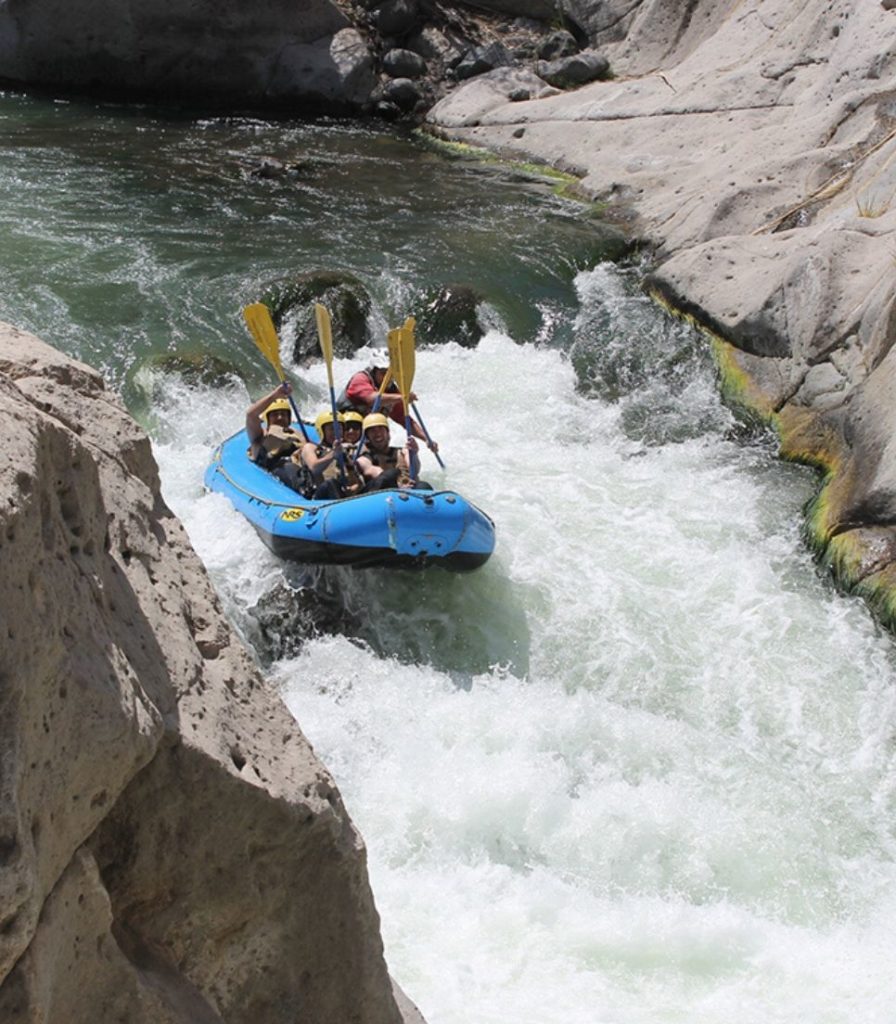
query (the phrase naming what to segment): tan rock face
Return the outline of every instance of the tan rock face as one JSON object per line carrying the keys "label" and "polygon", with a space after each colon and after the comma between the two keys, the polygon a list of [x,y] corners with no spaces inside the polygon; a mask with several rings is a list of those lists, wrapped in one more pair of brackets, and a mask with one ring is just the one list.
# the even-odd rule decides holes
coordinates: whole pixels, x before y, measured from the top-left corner
{"label": "tan rock face", "polygon": [[[499,84],[462,86],[432,109],[428,120],[446,135],[579,173],[585,191],[601,199],[655,247],[658,265],[649,283],[654,291],[741,351],[737,363],[765,393],[760,405],[778,414],[784,451],[808,456],[831,472],[824,516],[813,522],[819,544],[857,530],[846,565],[878,564],[881,530],[896,530],[896,452],[888,441],[896,367],[889,355],[896,332],[896,12],[874,0],[745,0],[700,0],[692,4],[575,2],[571,12],[605,47],[617,78],[566,93],[514,103]],[[790,439],[787,424],[805,422],[787,410],[806,410],[819,421],[814,437],[834,440],[805,447],[802,428]],[[896,593],[886,614],[896,626]],[[876,552],[861,553],[872,536]]]}
{"label": "tan rock face", "polygon": [[340,1021],[397,1023],[401,1020],[383,959],[377,916],[367,882],[364,848],[329,777],[280,700],[266,688],[220,613],[215,596],[178,522],[159,497],[157,473],[147,439],[93,373],[22,332],[0,325],[0,708],[0,862],[0,1020],[10,1021]]}

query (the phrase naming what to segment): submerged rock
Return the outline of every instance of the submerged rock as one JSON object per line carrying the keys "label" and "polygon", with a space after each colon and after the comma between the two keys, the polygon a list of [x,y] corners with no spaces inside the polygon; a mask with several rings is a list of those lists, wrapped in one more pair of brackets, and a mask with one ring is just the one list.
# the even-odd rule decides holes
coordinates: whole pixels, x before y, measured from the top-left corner
{"label": "submerged rock", "polygon": [[284,582],[265,594],[250,611],[257,628],[257,634],[252,640],[265,664],[297,655],[308,639],[324,634],[355,634],[360,627],[360,619],[346,608],[344,596],[339,589],[329,585],[327,575],[317,567],[307,567],[302,581],[295,585]]}
{"label": "submerged rock", "polygon": [[312,271],[281,282],[268,289],[262,299],[270,308],[276,325],[289,324],[284,336],[291,345],[294,359],[300,365],[322,358],[313,305],[318,302],[326,306],[331,315],[333,350],[336,358],[349,358],[360,348],[370,344],[371,337],[368,321],[371,305],[369,295],[360,280],[351,274],[335,271]]}
{"label": "submerged rock", "polygon": [[453,341],[465,347],[475,347],[485,333],[478,320],[477,310],[484,297],[470,286],[461,284],[445,285],[427,299],[417,320],[417,336],[421,345],[435,345]]}
{"label": "submerged rock", "polygon": [[228,384],[241,377],[239,367],[207,352],[194,352],[192,353],[167,353],[154,356],[147,364],[150,370],[157,370],[164,374],[174,374],[182,378],[187,384],[215,388],[219,388]]}

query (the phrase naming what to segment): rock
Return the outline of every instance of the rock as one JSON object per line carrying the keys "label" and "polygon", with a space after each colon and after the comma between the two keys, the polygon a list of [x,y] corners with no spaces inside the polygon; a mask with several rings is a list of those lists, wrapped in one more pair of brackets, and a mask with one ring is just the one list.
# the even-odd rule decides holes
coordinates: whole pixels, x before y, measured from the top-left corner
{"label": "rock", "polygon": [[589,82],[608,77],[609,63],[606,57],[592,50],[586,50],[571,56],[548,61],[538,61],[535,67],[536,73],[551,85],[561,89],[574,88]]}
{"label": "rock", "polygon": [[313,303],[319,302],[326,306],[331,315],[333,351],[337,358],[350,358],[357,349],[366,346],[371,340],[368,324],[370,298],[360,280],[350,274],[333,271],[311,271],[277,283],[265,291],[262,301],[270,307],[275,324],[279,327],[284,326],[284,336],[291,346],[293,358],[299,366],[320,359],[321,354]]}
{"label": "rock", "polygon": [[377,29],[384,37],[402,37],[416,29],[419,23],[419,11],[415,0],[387,0],[380,7],[377,13],[376,25]]}
{"label": "rock", "polygon": [[538,47],[537,55],[541,60],[548,61],[571,56],[579,52],[580,48],[574,36],[566,30],[558,30],[551,33]]}
{"label": "rock", "polygon": [[383,69],[385,73],[393,78],[405,78],[412,79],[420,77],[426,72],[426,63],[421,56],[410,50],[397,48],[389,51],[383,58]]}
{"label": "rock", "polygon": [[374,111],[377,116],[387,121],[394,121],[398,119],[402,116],[402,110],[395,103],[384,100],[378,100],[375,105]]}
{"label": "rock", "polygon": [[356,635],[360,625],[360,619],[346,607],[345,594],[323,572],[310,570],[300,586],[283,583],[266,593],[250,610],[257,631],[250,638],[264,664],[299,654],[307,639],[323,634],[336,634]]}
{"label": "rock", "polygon": [[512,61],[506,49],[500,43],[494,42],[487,45],[477,47],[467,51],[454,69],[457,79],[462,80],[481,75],[502,66],[508,66]]}
{"label": "rock", "polygon": [[[443,128],[450,128],[475,125],[487,117],[489,113],[509,103],[514,103],[520,110],[520,100],[510,100],[511,95],[527,92],[532,100],[559,94],[559,90],[548,85],[531,71],[519,68],[503,67],[475,78],[449,94],[432,108],[426,117]],[[525,119],[525,114],[519,114],[517,119]]]}
{"label": "rock", "polygon": [[554,0],[476,0],[475,7],[488,11],[513,16],[520,16],[540,22],[548,22],[557,17],[558,8]]}
{"label": "rock", "polygon": [[80,0],[61,9],[48,0],[31,0],[12,9],[7,5],[0,6],[0,61],[5,79],[24,83],[99,88],[110,93],[151,96],[179,103],[190,97],[206,103],[230,103],[242,106],[303,103],[309,107],[360,109],[373,85],[372,58],[363,39],[337,5],[327,0],[312,0],[299,7],[287,0],[273,0],[259,9],[227,0],[215,8],[214,17],[197,8],[183,8],[172,21],[172,10],[151,0],[140,7],[138,25],[131,4],[107,6],[97,0]]}
{"label": "rock", "polygon": [[168,353],[155,356],[148,361],[147,366],[164,374],[177,374],[189,385],[217,388],[230,384],[241,378],[240,369],[234,364],[206,352],[184,352],[182,353]]}
{"label": "rock", "polygon": [[301,100],[308,108],[326,111],[362,108],[369,100],[370,94],[376,83],[373,57],[363,36],[356,29],[346,27],[330,37],[307,44],[289,42],[280,48],[271,70],[267,88],[267,97],[298,98],[295,83],[301,83]]}
{"label": "rock", "polygon": [[448,66],[453,60],[455,64],[461,57],[461,51],[459,47],[435,26],[425,25],[417,33],[410,37],[407,43],[407,48],[426,59],[437,60]]}
{"label": "rock", "polygon": [[248,172],[249,177],[265,179],[271,179],[285,176],[286,172],[286,167],[282,162],[272,157],[262,157]]}
{"label": "rock", "polygon": [[185,1024],[211,1020],[287,1022],[298,1004],[308,1019],[400,1024],[402,1017],[383,961],[378,921],[366,875],[364,848],[333,783],[278,696],[267,688],[227,621],[179,522],[163,503],[149,440],[92,371],[13,327],[0,328],[0,542],[4,571],[0,576],[1,666],[4,706],[0,735],[4,870],[0,878],[0,1019]]}
{"label": "rock", "polygon": [[409,112],[414,110],[416,106],[422,102],[423,95],[418,85],[409,78],[397,78],[385,83],[383,90],[383,97],[385,102],[393,104],[403,112]]}
{"label": "rock", "polygon": [[434,295],[427,299],[417,321],[417,335],[421,345],[435,345],[453,341],[465,347],[475,347],[485,333],[478,320],[477,310],[484,297],[469,285],[454,284],[444,286]]}

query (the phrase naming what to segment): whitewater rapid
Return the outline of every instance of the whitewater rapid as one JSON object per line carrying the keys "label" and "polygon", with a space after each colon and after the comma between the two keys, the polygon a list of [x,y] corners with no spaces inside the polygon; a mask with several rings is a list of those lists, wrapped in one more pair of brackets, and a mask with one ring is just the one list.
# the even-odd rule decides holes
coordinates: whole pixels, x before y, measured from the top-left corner
{"label": "whitewater rapid", "polygon": [[[333,774],[365,839],[390,969],[435,1024],[894,1024],[894,864],[894,671],[892,638],[879,634],[861,601],[835,594],[799,539],[800,510],[815,486],[810,471],[778,463],[768,439],[747,437],[718,400],[702,342],[661,315],[605,258],[586,211],[531,187],[502,165],[441,158],[418,140],[370,123],[263,121],[0,92],[0,316],[99,368],[151,432],[167,501],[183,519],[230,616]],[[272,381],[240,323],[238,307],[315,268],[354,273],[372,299],[378,329],[420,312],[438,288],[456,283],[476,288],[490,332],[474,351],[452,346],[418,353],[415,389],[449,466],[444,475],[424,453],[424,473],[465,493],[496,519],[498,544],[491,563],[471,576],[335,571],[315,575],[277,561],[221,496],[203,493],[202,477],[217,442],[241,427],[246,405]],[[331,631],[300,644],[295,613],[309,587],[325,600]],[[233,376],[202,385],[162,368],[167,358],[215,361]],[[325,375],[320,365],[295,373],[309,415],[325,404]],[[304,167],[299,180],[260,181],[250,171],[267,155]],[[340,383],[356,364],[341,362]]]}
{"label": "whitewater rapid", "polygon": [[[204,494],[199,482],[216,440],[240,427],[248,396],[239,383],[207,395],[170,380],[157,413],[156,444],[166,497],[186,525],[232,616],[334,777],[366,842],[390,969],[432,1024],[640,1024],[675,1021],[727,1024],[892,1021],[896,990],[891,943],[896,924],[894,813],[896,694],[892,641],[875,629],[862,602],[834,593],[799,540],[800,510],[815,486],[809,471],[777,463],[769,443],[736,443],[708,370],[673,384],[650,373],[611,401],[580,387],[570,357],[552,347],[522,346],[496,328],[473,351],[452,345],[418,353],[415,391],[449,468],[443,473],[425,452],[422,475],[470,496],[496,520],[498,546],[488,566],[469,576],[331,570],[326,576],[360,626],[310,640],[288,658],[265,650],[254,609],[279,587],[307,582],[301,571],[276,561],[220,495]],[[613,314],[611,271],[580,275],[580,335]],[[320,365],[300,373],[311,415],[325,401],[326,375]],[[656,422],[673,415],[702,427],[655,436]],[[631,428],[633,401],[655,432]],[[356,364],[342,362],[338,380]]]}

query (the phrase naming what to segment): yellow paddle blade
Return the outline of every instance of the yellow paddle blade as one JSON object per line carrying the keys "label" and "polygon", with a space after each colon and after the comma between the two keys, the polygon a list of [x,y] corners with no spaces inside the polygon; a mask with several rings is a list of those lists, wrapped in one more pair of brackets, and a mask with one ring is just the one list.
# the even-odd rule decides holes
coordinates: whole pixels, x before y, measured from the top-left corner
{"label": "yellow paddle blade", "polygon": [[283,380],[283,373],[280,359],[279,340],[268,307],[262,303],[255,303],[244,307],[243,314],[245,321],[259,350],[274,368],[279,379]]}
{"label": "yellow paddle blade", "polygon": [[327,368],[330,386],[333,385],[332,365],[333,353],[331,321],[329,312],[321,303],[315,303],[314,307],[317,328],[321,349]]}
{"label": "yellow paddle blade", "polygon": [[391,377],[395,379],[399,386],[399,390],[404,394],[401,361],[401,352],[400,345],[401,329],[397,328],[389,331],[387,335],[387,344],[389,356],[390,370]]}
{"label": "yellow paddle blade", "polygon": [[402,394],[406,399],[412,389],[413,380],[415,373],[415,321],[414,317],[409,317],[400,331],[399,346],[401,354],[401,363],[403,371],[403,381],[401,387]]}

